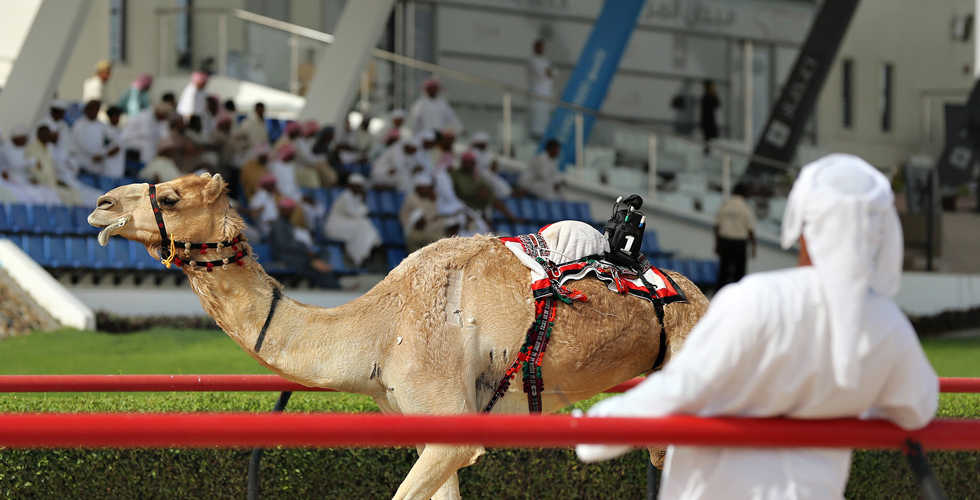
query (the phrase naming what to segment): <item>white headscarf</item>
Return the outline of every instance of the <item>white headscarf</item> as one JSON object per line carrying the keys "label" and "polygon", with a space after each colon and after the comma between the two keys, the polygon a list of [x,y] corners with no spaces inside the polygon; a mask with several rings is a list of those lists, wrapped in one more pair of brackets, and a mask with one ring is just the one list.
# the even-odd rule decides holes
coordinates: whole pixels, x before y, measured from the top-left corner
{"label": "white headscarf", "polygon": [[807,252],[820,277],[822,291],[829,310],[834,374],[837,384],[846,388],[856,387],[860,374],[857,356],[868,291],[892,298],[899,291],[903,257],[903,236],[890,184],[886,177],[865,161],[855,156],[843,154],[832,154],[805,166],[790,193],[782,225],[782,247],[788,249],[804,235]]}

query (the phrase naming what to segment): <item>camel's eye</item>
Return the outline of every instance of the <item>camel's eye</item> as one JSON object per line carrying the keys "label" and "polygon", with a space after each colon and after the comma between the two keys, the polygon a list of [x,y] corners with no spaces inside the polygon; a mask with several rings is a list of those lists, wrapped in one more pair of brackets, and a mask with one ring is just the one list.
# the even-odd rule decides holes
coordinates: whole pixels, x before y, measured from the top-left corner
{"label": "camel's eye", "polygon": [[175,206],[180,199],[172,196],[166,196],[159,199],[159,201],[161,206],[171,208]]}

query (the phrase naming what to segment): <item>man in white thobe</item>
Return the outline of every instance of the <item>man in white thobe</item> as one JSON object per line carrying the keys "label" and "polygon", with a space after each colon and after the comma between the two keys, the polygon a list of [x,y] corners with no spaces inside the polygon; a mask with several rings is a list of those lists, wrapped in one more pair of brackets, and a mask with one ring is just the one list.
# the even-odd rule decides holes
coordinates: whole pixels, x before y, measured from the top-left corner
{"label": "man in white thobe", "polygon": [[[534,54],[528,63],[527,70],[528,87],[531,92],[547,97],[552,97],[553,91],[553,79],[556,72],[554,66],[544,55],[545,46],[543,40],[539,39],[534,42]],[[552,105],[548,102],[531,98],[530,103],[531,118],[530,133],[532,138],[537,140],[543,137],[546,131],[550,117]]]}
{"label": "man in white thobe", "polygon": [[471,152],[476,156],[477,162],[478,176],[487,182],[491,187],[496,198],[500,199],[510,197],[512,194],[513,190],[509,183],[497,173],[498,164],[496,159],[487,149],[490,139],[489,134],[480,131],[473,134],[470,145],[472,149]]}
{"label": "man in white thobe", "polygon": [[385,189],[406,192],[411,189],[411,181],[414,175],[422,171],[422,167],[418,165],[417,158],[418,144],[413,138],[390,145],[374,163],[371,172],[371,184],[374,189]]}
{"label": "man in white thobe", "polygon": [[[800,267],[751,275],[719,291],[707,312],[691,332],[683,347],[663,369],[626,394],[602,401],[589,410],[589,417],[651,417],[682,413],[703,416],[785,417],[807,419],[859,417],[888,419],[906,430],[924,427],[937,411],[939,382],[908,320],[891,298],[899,291],[904,243],[890,184],[881,173],[857,157],[835,153],[804,167],[790,194],[782,228],[782,245],[788,249],[799,240]],[[671,446],[667,452],[660,499],[842,499],[849,473],[851,450],[823,448],[736,448]],[[576,449],[581,460],[590,461],[612,458],[629,450],[621,446],[581,445]]]}
{"label": "man in white thobe", "polygon": [[30,133],[29,129],[24,126],[15,126],[10,133],[11,139],[0,146],[0,186],[16,195],[20,202],[28,204],[61,205],[62,201],[58,192],[52,188],[34,183],[31,178],[32,171],[38,168],[36,159],[28,156],[26,147]]}
{"label": "man in white thobe", "polygon": [[343,241],[346,255],[351,259],[355,267],[361,267],[364,262],[370,255],[373,249],[382,243],[380,234],[368,216],[369,208],[365,202],[366,198],[365,186],[367,181],[361,174],[353,173],[348,178],[348,186],[335,200],[326,219],[324,230],[325,235],[331,239]]}
{"label": "man in white thobe", "polygon": [[178,101],[176,108],[176,112],[184,117],[184,121],[189,121],[191,116],[196,115],[203,117],[207,110],[207,94],[205,90],[210,76],[205,71],[195,71],[191,76],[191,80],[182,92]]}
{"label": "man in white thobe", "polygon": [[166,102],[161,102],[150,108],[144,109],[129,119],[123,129],[120,139],[131,149],[138,150],[140,154],[140,162],[148,163],[157,157],[157,143],[169,137],[169,118],[174,109]]}
{"label": "man in white thobe", "polygon": [[105,130],[108,143],[107,147],[111,149],[118,148],[121,153],[105,157],[103,161],[104,168],[101,175],[113,178],[122,178],[125,173],[125,153],[126,147],[122,140],[122,130],[119,126],[123,110],[120,106],[111,106],[105,111],[108,118],[108,123],[106,123]]}
{"label": "man in white thobe", "polygon": [[440,96],[441,85],[437,79],[429,78],[423,85],[424,93],[418,97],[412,108],[411,115],[411,127],[416,133],[426,131],[439,131],[450,130],[459,134],[463,129],[462,124],[455,112],[444,97]]}
{"label": "man in white thobe", "polygon": [[271,161],[268,166],[268,170],[276,177],[279,192],[283,195],[298,201],[302,200],[303,195],[297,180],[294,158],[296,149],[292,143],[286,143],[281,145],[275,153],[275,160]]}
{"label": "man in white thobe", "polygon": [[545,149],[529,162],[525,170],[518,179],[518,186],[541,199],[552,200],[563,198],[563,191],[564,181],[558,169],[557,160],[561,152],[561,145],[557,140],[551,139],[547,141]]}
{"label": "man in white thobe", "polygon": [[95,70],[94,74],[83,82],[82,102],[86,103],[95,100],[101,102],[105,100],[104,90],[107,82],[111,74],[112,64],[109,60],[100,60],[95,66]]}
{"label": "man in white thobe", "polygon": [[76,120],[71,129],[71,134],[76,160],[83,170],[95,175],[104,175],[106,168],[106,160],[116,156],[122,156],[120,147],[111,143],[111,136],[107,125],[97,119],[100,107],[99,101],[88,101],[85,106],[83,115]]}

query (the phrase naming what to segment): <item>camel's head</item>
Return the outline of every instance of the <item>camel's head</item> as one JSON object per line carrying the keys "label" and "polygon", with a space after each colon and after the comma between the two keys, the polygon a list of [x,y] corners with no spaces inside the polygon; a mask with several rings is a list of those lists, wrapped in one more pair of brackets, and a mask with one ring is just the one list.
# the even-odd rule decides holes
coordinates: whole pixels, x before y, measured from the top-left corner
{"label": "camel's head", "polygon": [[[220,175],[205,174],[198,176],[190,175],[156,185],[156,197],[167,233],[180,241],[198,242],[223,241],[228,231],[237,234],[241,227],[230,227],[227,215],[230,208],[226,193],[226,184]],[[102,228],[97,239],[102,246],[107,245],[109,237],[115,234],[145,244],[153,257],[158,257],[162,242],[160,232],[150,199],[149,184],[142,183],[122,186],[110,191],[98,199],[97,207],[87,218],[91,225]]]}

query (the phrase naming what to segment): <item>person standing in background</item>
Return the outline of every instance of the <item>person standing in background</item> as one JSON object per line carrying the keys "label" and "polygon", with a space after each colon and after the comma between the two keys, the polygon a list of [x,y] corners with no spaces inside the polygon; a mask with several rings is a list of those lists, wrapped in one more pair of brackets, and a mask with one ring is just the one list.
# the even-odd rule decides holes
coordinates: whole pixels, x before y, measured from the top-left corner
{"label": "person standing in background", "polygon": [[[537,39],[533,45],[534,54],[528,63],[527,70],[528,86],[530,91],[543,96],[552,97],[553,89],[553,79],[556,73],[554,66],[544,55],[545,45],[543,39]],[[543,137],[547,128],[552,108],[551,103],[533,98],[530,103],[531,115],[530,134],[532,139],[539,140]]]}
{"label": "person standing in background", "polygon": [[154,78],[148,73],[143,73],[133,81],[131,86],[121,97],[117,103],[124,113],[131,117],[137,114],[142,110],[151,107],[149,92]]}
{"label": "person standing in background", "polygon": [[82,95],[82,102],[87,103],[93,100],[103,102],[105,86],[111,74],[112,64],[109,60],[100,60],[95,66],[95,74],[84,81]]}
{"label": "person standing in background", "polygon": [[203,71],[195,71],[191,76],[191,81],[182,92],[176,107],[176,112],[180,115],[184,117],[185,122],[189,121],[190,117],[194,115],[203,116],[207,110],[207,94],[204,90],[209,80],[209,75]]}
{"label": "person standing in background", "polygon": [[700,124],[704,139],[706,143],[704,151],[705,155],[710,154],[710,149],[707,143],[713,140],[719,136],[716,114],[718,108],[720,108],[720,102],[715,84],[712,80],[708,79],[704,81],[704,93],[701,100],[701,117]]}
{"label": "person standing in background", "polygon": [[719,207],[716,218],[715,233],[716,243],[715,252],[719,257],[719,265],[718,288],[738,281],[746,274],[747,258],[747,245],[751,243],[751,255],[754,259],[756,255],[756,241],[754,233],[756,221],[752,208],[745,199],[747,192],[747,186],[740,182],[734,188],[732,197]]}
{"label": "person standing in background", "polygon": [[254,105],[253,111],[241,124],[240,130],[247,136],[250,148],[265,144],[268,145],[269,141],[268,131],[265,120],[265,106],[261,101]]}
{"label": "person standing in background", "polygon": [[434,78],[429,78],[423,84],[423,94],[419,96],[412,107],[411,116],[411,127],[414,132],[450,130],[459,134],[464,128],[456,113],[446,99],[440,94],[442,89],[440,82]]}

